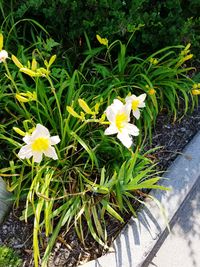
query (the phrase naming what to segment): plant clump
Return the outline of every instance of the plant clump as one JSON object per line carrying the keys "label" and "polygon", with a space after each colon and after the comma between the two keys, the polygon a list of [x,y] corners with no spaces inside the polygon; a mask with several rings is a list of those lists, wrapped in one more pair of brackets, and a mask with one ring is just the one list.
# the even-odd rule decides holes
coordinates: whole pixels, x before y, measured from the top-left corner
{"label": "plant clump", "polygon": [[[47,265],[49,256],[57,238],[63,228],[67,233],[73,226],[80,241],[84,244],[85,237],[89,233],[95,241],[104,247],[108,247],[106,227],[106,217],[110,216],[123,223],[123,213],[131,213],[136,216],[135,207],[132,205],[133,201],[144,204],[140,197],[149,197],[145,190],[153,189],[169,190],[158,183],[162,179],[156,168],[156,163],[147,156],[154,151],[144,151],[144,142],[151,142],[152,134],[152,128],[160,111],[166,109],[176,121],[180,102],[184,104],[183,116],[198,103],[196,83],[187,75],[194,68],[183,65],[194,56],[190,52],[190,44],[166,47],[145,58],[134,55],[128,55],[127,50],[133,34],[127,43],[117,40],[113,42],[98,35],[97,40],[100,45],[93,48],[86,33],[87,48],[82,55],[83,59],[79,66],[73,68],[68,57],[65,63],[55,54],[48,54],[45,49],[39,49],[37,41],[29,50],[20,46],[16,54],[9,50],[9,45],[4,48],[8,55],[1,61],[1,91],[0,98],[1,108],[5,118],[0,125],[1,155],[2,159],[0,172],[5,178],[8,190],[14,193],[15,206],[19,207],[21,199],[25,200],[24,210],[20,219],[27,221],[33,217],[33,250],[35,267]],[[4,46],[4,39],[7,35],[0,33],[0,51]]]}

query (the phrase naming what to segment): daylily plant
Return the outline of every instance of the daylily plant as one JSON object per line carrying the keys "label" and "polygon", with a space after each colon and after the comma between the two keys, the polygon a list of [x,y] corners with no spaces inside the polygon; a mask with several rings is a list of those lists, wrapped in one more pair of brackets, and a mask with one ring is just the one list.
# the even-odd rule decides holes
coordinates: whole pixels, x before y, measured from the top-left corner
{"label": "daylily plant", "polygon": [[31,135],[27,133],[23,139],[23,141],[27,144],[21,148],[18,154],[19,158],[23,159],[27,158],[28,159],[32,157],[33,155],[33,161],[39,164],[42,160],[43,154],[48,157],[53,158],[51,159],[57,160],[58,158],[57,154],[54,147],[51,146],[60,143],[60,139],[59,136],[53,136],[51,137],[48,129],[42,125],[41,124],[37,124],[35,129],[32,133]]}
{"label": "daylily plant", "polygon": [[106,111],[105,112],[108,119],[110,123],[110,126],[104,131],[105,135],[109,135],[116,134],[117,132],[117,137],[122,143],[122,144],[128,148],[130,148],[132,144],[132,139],[131,135],[134,136],[138,136],[139,134],[139,129],[134,125],[130,123],[130,105],[124,105],[120,100],[116,99],[115,99],[111,105],[107,107]]}

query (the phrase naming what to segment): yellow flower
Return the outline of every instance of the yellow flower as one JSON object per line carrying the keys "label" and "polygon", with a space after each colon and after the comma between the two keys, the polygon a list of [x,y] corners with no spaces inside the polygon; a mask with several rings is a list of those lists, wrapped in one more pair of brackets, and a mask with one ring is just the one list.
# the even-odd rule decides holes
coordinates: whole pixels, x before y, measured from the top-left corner
{"label": "yellow flower", "polygon": [[21,102],[26,103],[24,102],[36,101],[37,99],[37,97],[36,92],[33,92],[33,93],[29,91],[25,92],[27,93],[17,93],[15,96],[18,101]]}
{"label": "yellow flower", "polygon": [[186,56],[181,60],[184,62],[192,58],[193,56],[193,54],[190,54]]}
{"label": "yellow flower", "polygon": [[194,83],[196,84],[193,84],[192,88],[195,89],[199,88],[198,87],[198,84]]}
{"label": "yellow flower", "polygon": [[97,34],[96,37],[100,44],[104,45],[108,47],[108,39],[106,38],[101,38],[100,35]]}
{"label": "yellow flower", "polygon": [[56,58],[56,55],[53,55],[50,59],[48,63],[45,59],[44,63],[46,67],[47,68],[40,67],[39,69],[38,64],[38,63],[34,57],[32,60],[32,62],[27,61],[27,66],[23,66],[21,62],[18,60],[16,56],[12,55],[12,60],[15,64],[20,70],[22,72],[30,76],[31,77],[45,77],[49,75],[50,74],[50,70],[49,69],[51,65],[52,65]]}
{"label": "yellow flower", "polygon": [[92,111],[87,104],[83,99],[78,99],[78,102],[80,106],[83,110],[85,113],[93,115],[96,113]]}
{"label": "yellow flower", "polygon": [[150,58],[150,60],[149,60],[151,64],[156,65],[158,64],[158,60],[155,58]]}
{"label": "yellow flower", "polygon": [[200,89],[193,89],[192,92],[193,95],[200,95]]}
{"label": "yellow flower", "polygon": [[81,119],[83,118],[76,112],[74,110],[71,106],[67,106],[66,110],[67,108],[67,110],[70,114],[71,115],[74,117]]}
{"label": "yellow flower", "polygon": [[13,130],[17,133],[22,136],[25,136],[26,134],[26,133],[17,127],[13,127]]}

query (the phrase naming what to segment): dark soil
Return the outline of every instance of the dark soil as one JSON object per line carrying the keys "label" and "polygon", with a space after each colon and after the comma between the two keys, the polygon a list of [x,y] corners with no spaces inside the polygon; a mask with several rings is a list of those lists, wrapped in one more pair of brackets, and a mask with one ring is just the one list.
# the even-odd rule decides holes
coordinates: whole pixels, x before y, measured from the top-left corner
{"label": "dark soil", "polygon": [[[163,113],[158,117],[153,136],[152,147],[158,147],[162,146],[163,147],[154,152],[154,156],[161,170],[165,170],[175,158],[183,149],[191,139],[200,129],[200,108],[196,108],[193,113],[185,116],[181,121],[171,122],[172,120],[168,115]],[[88,236],[85,241],[85,247],[81,244],[76,236],[75,231],[72,230],[68,233],[62,232],[57,240],[49,262],[49,267],[74,267],[85,262],[98,257],[105,253],[101,247]],[[18,219],[20,215],[20,210],[18,209],[17,211],[13,210],[9,215],[6,221],[0,227],[0,245],[4,244],[13,248],[20,254],[23,259],[23,267],[29,267],[33,266],[32,247],[32,238],[31,234],[32,230],[32,224],[30,223],[26,224]],[[108,227],[107,227],[109,242],[111,243],[123,226],[118,221],[109,218]],[[130,219],[130,215],[126,215],[124,220],[128,221]]]}

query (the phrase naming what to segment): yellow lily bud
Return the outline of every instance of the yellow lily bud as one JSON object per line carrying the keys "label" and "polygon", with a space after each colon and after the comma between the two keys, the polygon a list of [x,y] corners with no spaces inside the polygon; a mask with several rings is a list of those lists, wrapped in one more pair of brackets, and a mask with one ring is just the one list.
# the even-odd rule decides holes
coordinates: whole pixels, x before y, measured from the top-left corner
{"label": "yellow lily bud", "polygon": [[3,35],[4,34],[0,33],[0,52],[3,48]]}
{"label": "yellow lily bud", "polygon": [[13,127],[13,130],[17,133],[22,136],[25,136],[26,134],[26,133],[17,127]]}
{"label": "yellow lily bud", "polygon": [[46,67],[47,69],[49,65],[49,64],[46,59],[45,61],[44,59],[44,64]]}
{"label": "yellow lily bud", "polygon": [[24,102],[35,101],[37,100],[37,97],[36,92],[30,93],[32,92],[28,91],[25,93],[17,93],[15,96],[18,101],[21,102],[26,103]]}
{"label": "yellow lily bud", "polygon": [[193,89],[192,91],[192,95],[200,95],[200,90],[196,89]]}
{"label": "yellow lily bud", "polygon": [[16,56],[12,55],[11,58],[15,65],[20,69],[24,67],[17,58]]}
{"label": "yellow lily bud", "polygon": [[48,76],[50,73],[50,71],[44,68],[40,68],[36,70],[37,74],[40,76]]}
{"label": "yellow lily bud", "polygon": [[27,64],[27,68],[30,69],[31,68],[31,64],[29,60],[28,60]]}
{"label": "yellow lily bud", "polygon": [[49,68],[52,64],[53,64],[56,59],[56,57],[58,56],[54,55],[50,58],[48,65]]}
{"label": "yellow lily bud", "polygon": [[26,103],[24,102],[29,102],[29,99],[20,94],[16,94],[15,96],[18,101],[21,102]]}
{"label": "yellow lily bud", "polygon": [[83,110],[85,113],[89,114],[94,115],[94,111],[93,113],[92,111],[87,104],[83,99],[78,99],[78,102],[80,106]]}
{"label": "yellow lily bud", "polygon": [[106,114],[104,113],[103,113],[99,121],[100,123],[104,122],[106,118]]}
{"label": "yellow lily bud", "polygon": [[189,50],[189,49],[191,45],[191,43],[188,43],[184,50]]}
{"label": "yellow lily bud", "polygon": [[73,108],[69,106],[66,107],[66,108],[69,113],[74,117],[82,119],[80,115],[76,112],[75,112]]}
{"label": "yellow lily bud", "polygon": [[158,64],[158,60],[155,58],[150,58],[149,62],[150,60],[150,64],[151,63],[154,65]]}
{"label": "yellow lily bud", "polygon": [[95,113],[98,114],[100,105],[100,103],[96,103],[94,109],[95,109]]}
{"label": "yellow lily bud", "polygon": [[34,127],[30,129],[29,128],[28,133],[31,134],[35,129],[35,127]]}
{"label": "yellow lily bud", "polygon": [[36,73],[36,72],[24,67],[20,69],[20,71],[32,77],[40,76]]}
{"label": "yellow lily bud", "polygon": [[84,122],[85,118],[85,115],[82,111],[80,112],[81,118]]}
{"label": "yellow lily bud", "polygon": [[36,62],[35,58],[33,58],[31,68],[32,71],[35,71],[37,68],[37,60]]}
{"label": "yellow lily bud", "polygon": [[108,39],[106,38],[101,38],[100,35],[97,34],[96,37],[100,44],[107,46],[108,46]]}
{"label": "yellow lily bud", "polygon": [[198,87],[198,84],[193,84],[192,88],[195,89],[199,88]]}
{"label": "yellow lily bud", "polygon": [[30,100],[35,101],[37,100],[37,95],[35,91],[33,93],[29,91],[27,91],[27,96],[28,96]]}
{"label": "yellow lily bud", "polygon": [[192,58],[193,56],[193,54],[188,54],[190,55],[185,56],[183,59],[184,62]]}

